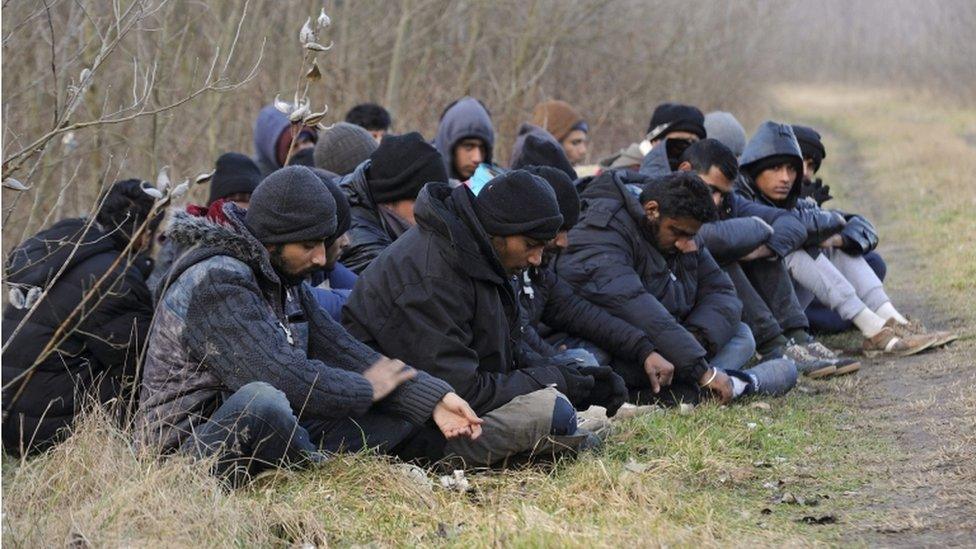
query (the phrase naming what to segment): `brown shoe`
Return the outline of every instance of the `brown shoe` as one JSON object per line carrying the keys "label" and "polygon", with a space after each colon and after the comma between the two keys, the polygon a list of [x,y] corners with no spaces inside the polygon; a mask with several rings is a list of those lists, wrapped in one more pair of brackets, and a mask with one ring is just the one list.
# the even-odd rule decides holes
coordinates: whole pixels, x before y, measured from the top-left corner
{"label": "brown shoe", "polygon": [[890,319],[886,322],[886,326],[892,327],[899,336],[912,335],[930,335],[936,337],[936,341],[931,347],[941,347],[956,340],[959,336],[948,331],[939,330],[935,331],[928,330],[919,320],[908,317],[908,324],[897,323],[894,319]]}
{"label": "brown shoe", "polygon": [[886,325],[881,332],[870,338],[865,338],[862,345],[865,355],[872,357],[883,355],[908,356],[919,353],[933,346],[937,339],[930,335],[923,335],[907,334],[903,336],[897,335],[893,327]]}

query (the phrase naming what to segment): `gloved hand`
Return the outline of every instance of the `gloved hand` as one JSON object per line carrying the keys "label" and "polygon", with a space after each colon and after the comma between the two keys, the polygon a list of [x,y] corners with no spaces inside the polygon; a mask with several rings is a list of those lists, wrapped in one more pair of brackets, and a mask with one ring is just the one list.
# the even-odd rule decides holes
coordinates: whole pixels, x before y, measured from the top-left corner
{"label": "gloved hand", "polygon": [[622,377],[615,372],[608,366],[586,366],[579,368],[580,373],[592,376],[595,382],[588,399],[590,405],[602,406],[606,408],[608,417],[612,417],[626,401],[629,395],[628,389]]}
{"label": "gloved hand", "polygon": [[842,249],[849,254],[862,255],[871,251],[877,247],[879,238],[876,229],[867,219],[857,214],[847,217],[847,223],[841,233],[844,239]]}
{"label": "gloved hand", "polygon": [[804,180],[801,185],[800,197],[808,197],[812,198],[820,205],[833,198],[830,194],[830,185],[824,185],[821,178],[818,178],[812,181]]}
{"label": "gloved hand", "polygon": [[576,409],[584,409],[589,407],[589,398],[595,384],[594,376],[584,374],[575,365],[569,364],[564,364],[558,366],[560,372],[563,376],[565,380],[566,392],[566,396]]}

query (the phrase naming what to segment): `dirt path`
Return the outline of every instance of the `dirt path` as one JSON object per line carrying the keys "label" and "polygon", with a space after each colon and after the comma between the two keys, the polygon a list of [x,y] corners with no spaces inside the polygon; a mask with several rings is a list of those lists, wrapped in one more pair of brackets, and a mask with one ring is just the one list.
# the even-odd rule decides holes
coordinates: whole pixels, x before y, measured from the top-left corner
{"label": "dirt path", "polygon": [[[956,343],[947,348],[897,360],[866,360],[860,373],[834,394],[848,407],[847,422],[852,436],[874,437],[890,442],[895,451],[881,455],[859,456],[870,484],[853,496],[855,511],[852,521],[845,541],[887,546],[911,547],[926,546],[976,546],[976,365],[974,361],[976,346],[971,340]],[[889,266],[886,285],[895,305],[934,328],[960,328],[962,321],[940,311],[922,289],[912,283],[914,273],[936,266],[921,264],[908,244],[883,240],[879,250]],[[865,173],[855,144],[849,137],[826,128],[830,138],[842,146],[831,149],[830,161],[847,167],[836,184],[850,190],[850,195],[865,196],[866,213],[882,227],[885,222],[885,199]]]}

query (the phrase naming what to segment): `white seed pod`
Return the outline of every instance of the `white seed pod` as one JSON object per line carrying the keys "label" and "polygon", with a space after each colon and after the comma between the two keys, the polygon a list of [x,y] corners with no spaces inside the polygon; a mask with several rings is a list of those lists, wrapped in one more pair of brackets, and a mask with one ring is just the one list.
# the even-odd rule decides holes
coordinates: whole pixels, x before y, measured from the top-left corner
{"label": "white seed pod", "polygon": [[26,191],[31,188],[26,186],[23,183],[16,179],[11,177],[5,178],[2,183],[2,186],[9,189],[20,191]]}
{"label": "white seed pod", "polygon": [[324,117],[328,111],[327,107],[325,111],[314,113],[310,113],[304,118],[303,123],[308,126],[313,126],[317,125]]}
{"label": "white seed pod", "polygon": [[275,109],[284,114],[289,114],[292,110],[291,104],[287,102],[280,99],[280,95],[276,95],[274,101],[274,105]]}
{"label": "white seed pod", "polygon": [[306,21],[302,27],[300,31],[300,42],[303,44],[314,42],[316,38],[311,26],[311,18],[309,17]]}
{"label": "white seed pod", "polygon": [[309,50],[314,51],[322,52],[330,50],[333,46],[335,42],[330,42],[329,46],[324,46],[318,43],[314,42],[305,43],[304,47]]}
{"label": "white seed pod", "polygon": [[331,25],[331,20],[325,11],[323,6],[321,10],[319,15],[317,19],[317,25],[319,29],[323,29]]}
{"label": "white seed pod", "polygon": [[160,191],[164,191],[169,188],[171,182],[167,172],[168,170],[168,166],[164,166],[160,171],[157,177],[156,186]]}
{"label": "white seed pod", "polygon": [[304,102],[297,107],[289,116],[289,120],[294,123],[302,120],[305,116],[309,114],[310,106],[308,102]]}
{"label": "white seed pod", "polygon": [[78,143],[74,132],[66,132],[62,137],[61,142],[62,146],[66,149],[67,152],[72,152],[78,147]]}
{"label": "white seed pod", "polygon": [[327,131],[332,129],[335,125],[335,124],[326,125],[320,122],[314,125],[320,131]]}
{"label": "white seed pod", "polygon": [[173,189],[170,193],[170,198],[179,198],[186,194],[188,190],[189,186],[189,180],[185,180],[175,187]]}
{"label": "white seed pod", "polygon": [[307,71],[305,75],[308,80],[315,82],[321,80],[322,74],[316,60],[314,58],[313,60],[311,68]]}
{"label": "white seed pod", "polygon": [[164,196],[162,192],[158,189],[150,185],[145,181],[141,186],[142,191],[146,194],[156,199],[160,199]]}
{"label": "white seed pod", "polygon": [[40,297],[42,293],[42,289],[40,287],[34,286],[27,292],[26,298],[24,304],[24,308],[32,308],[36,304]]}
{"label": "white seed pod", "polygon": [[25,297],[19,288],[11,288],[8,293],[8,300],[12,306],[16,309],[22,309],[26,308],[26,302]]}
{"label": "white seed pod", "polygon": [[82,69],[80,73],[79,80],[79,85],[84,86],[86,82],[90,77],[92,73],[90,69],[86,67]]}
{"label": "white seed pod", "polygon": [[212,178],[216,171],[212,171],[212,172],[200,174],[194,180],[195,184],[203,184],[209,182]]}

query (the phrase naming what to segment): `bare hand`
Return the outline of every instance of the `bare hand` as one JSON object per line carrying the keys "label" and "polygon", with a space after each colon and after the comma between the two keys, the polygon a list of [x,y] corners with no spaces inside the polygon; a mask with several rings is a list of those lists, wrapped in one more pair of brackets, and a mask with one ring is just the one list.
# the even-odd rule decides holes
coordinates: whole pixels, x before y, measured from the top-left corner
{"label": "bare hand", "polygon": [[844,243],[842,235],[836,234],[825,240],[820,243],[818,247],[825,248],[837,248],[842,247]]}
{"label": "bare hand", "polygon": [[399,360],[386,357],[382,357],[363,372],[362,374],[370,383],[373,389],[373,401],[376,402],[386,397],[400,385],[416,376],[416,370]]}
{"label": "bare hand", "polygon": [[[717,399],[720,404],[725,404],[732,400],[733,396],[733,385],[731,379],[725,372],[711,368],[705,372],[699,381],[700,385],[711,379],[707,386],[702,386],[702,388],[707,390]],[[711,378],[714,370],[715,377]]]}
{"label": "bare hand", "polygon": [[763,244],[758,247],[748,254],[740,259],[740,261],[746,262],[770,257],[774,255],[771,249],[767,245]]}
{"label": "bare hand", "polygon": [[477,439],[481,433],[483,420],[479,418],[464,399],[452,392],[445,395],[435,408],[432,416],[435,423],[447,439],[459,437],[466,437],[472,440]]}
{"label": "bare hand", "polygon": [[675,366],[657,352],[653,352],[644,360],[644,369],[650,381],[654,393],[659,393],[661,387],[665,387],[671,384]]}
{"label": "bare hand", "polygon": [[691,253],[695,252],[699,249],[697,244],[694,240],[689,238],[685,240],[678,240],[675,242],[675,246],[680,252],[685,253]]}

